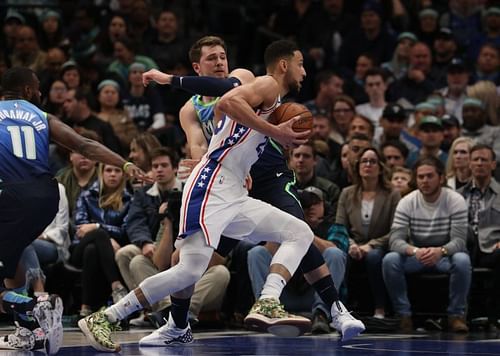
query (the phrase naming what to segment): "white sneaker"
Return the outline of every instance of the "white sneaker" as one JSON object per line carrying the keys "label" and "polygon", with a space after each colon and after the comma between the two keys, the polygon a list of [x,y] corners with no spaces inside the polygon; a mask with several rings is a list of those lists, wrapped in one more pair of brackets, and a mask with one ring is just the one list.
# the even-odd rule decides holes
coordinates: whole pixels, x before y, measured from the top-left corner
{"label": "white sneaker", "polygon": [[147,319],[145,313],[141,311],[140,315],[137,317],[130,320],[129,323],[130,326],[139,327],[150,327],[152,326],[151,322]]}
{"label": "white sneaker", "polygon": [[13,334],[6,335],[0,339],[0,350],[22,350],[26,351],[33,350],[35,345],[35,336],[32,331],[24,327],[18,326],[20,325],[15,321],[16,328]]}
{"label": "white sneaker", "polygon": [[193,337],[189,323],[186,328],[182,329],[176,327],[175,323],[171,315],[165,325],[154,331],[149,335],[142,338],[139,342],[139,347],[150,346],[166,346],[178,344],[187,344],[193,342]]}
{"label": "white sneaker", "polygon": [[331,312],[332,320],[330,326],[338,331],[341,335],[343,341],[349,340],[358,335],[365,330],[364,324],[359,320],[355,319],[351,314],[340,301],[336,301],[332,306]]}
{"label": "white sneaker", "polygon": [[63,327],[62,323],[63,305],[61,298],[56,295],[51,295],[49,296],[44,296],[38,297],[38,302],[33,309],[33,314],[39,325],[45,334],[45,347],[48,355],[57,353],[62,345],[63,339]]}

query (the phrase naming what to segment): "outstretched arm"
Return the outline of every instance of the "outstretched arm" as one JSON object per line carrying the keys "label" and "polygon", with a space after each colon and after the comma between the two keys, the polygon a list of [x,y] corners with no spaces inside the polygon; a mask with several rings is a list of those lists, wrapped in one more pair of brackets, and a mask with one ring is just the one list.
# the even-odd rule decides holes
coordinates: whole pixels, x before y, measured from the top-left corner
{"label": "outstretched arm", "polygon": [[72,151],[78,152],[84,156],[103,163],[123,168],[125,173],[137,179],[147,182],[151,182],[151,179],[141,170],[132,163],[126,161],[120,156],[101,144],[78,134],[71,128],[62,122],[55,116],[48,114],[48,118],[50,134],[53,141],[63,146]]}

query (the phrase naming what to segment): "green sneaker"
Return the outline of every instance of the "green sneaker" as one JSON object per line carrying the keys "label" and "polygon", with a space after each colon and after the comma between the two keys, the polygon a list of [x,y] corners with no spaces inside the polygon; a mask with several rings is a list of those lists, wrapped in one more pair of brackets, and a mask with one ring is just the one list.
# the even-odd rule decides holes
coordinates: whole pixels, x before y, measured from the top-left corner
{"label": "green sneaker", "polygon": [[121,330],[121,328],[116,324],[111,323],[107,318],[103,309],[90,315],[78,321],[78,326],[87,338],[93,348],[99,351],[110,352],[119,352],[121,349],[120,345],[114,342],[111,338],[111,332]]}
{"label": "green sneaker", "polygon": [[286,312],[282,304],[277,299],[267,298],[265,299],[257,300],[244,320],[245,325],[252,330],[269,332],[275,335],[283,337],[294,337],[299,336],[311,330],[311,322],[309,319]]}

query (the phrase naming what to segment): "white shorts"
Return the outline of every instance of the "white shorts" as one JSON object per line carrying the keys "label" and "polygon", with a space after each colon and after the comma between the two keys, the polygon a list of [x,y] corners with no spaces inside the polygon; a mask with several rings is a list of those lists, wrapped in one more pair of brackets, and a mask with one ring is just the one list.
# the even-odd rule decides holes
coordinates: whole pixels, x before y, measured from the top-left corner
{"label": "white shorts", "polygon": [[269,204],[248,196],[248,192],[243,186],[243,182],[229,171],[215,162],[195,168],[196,172],[189,177],[184,190],[180,218],[179,239],[187,238],[202,229],[207,245],[217,249],[221,235],[240,240],[247,238],[253,242],[268,241],[273,241],[281,243],[283,229],[291,223],[304,224],[304,222],[289,214]]}

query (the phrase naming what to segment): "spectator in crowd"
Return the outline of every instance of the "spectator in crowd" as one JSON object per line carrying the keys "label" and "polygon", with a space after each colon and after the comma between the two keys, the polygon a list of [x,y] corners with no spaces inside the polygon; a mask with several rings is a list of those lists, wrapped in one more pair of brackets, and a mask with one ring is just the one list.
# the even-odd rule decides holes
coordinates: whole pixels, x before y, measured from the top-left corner
{"label": "spectator in crowd", "polygon": [[39,16],[40,31],[38,36],[39,40],[40,48],[46,52],[49,48],[61,48],[68,49],[70,45],[68,37],[65,37],[61,21],[61,17],[59,13],[53,10],[47,9]]}
{"label": "spectator in crowd", "polygon": [[128,36],[128,29],[127,22],[124,17],[118,14],[114,14],[110,19],[109,23],[107,26],[106,31],[101,32],[98,44],[97,52],[98,62],[99,64],[107,67],[113,60],[114,48],[114,44],[118,39],[124,38]]}
{"label": "spectator in crowd", "polygon": [[67,87],[65,83],[61,80],[56,80],[51,83],[48,94],[45,98],[42,104],[43,108],[45,111],[53,114],[59,118],[62,118],[64,114],[64,110],[63,107],[67,92]]}
{"label": "spectator in crowd", "polygon": [[68,31],[68,36],[72,45],[72,56],[75,58],[82,54],[96,49],[96,44],[100,36],[101,30],[97,22],[99,18],[97,8],[88,4],[85,6],[80,6],[76,8],[72,18],[71,25]]}
{"label": "spectator in crowd", "polygon": [[452,332],[467,332],[468,328],[465,321],[465,312],[467,297],[471,279],[471,262],[466,250],[467,220],[467,206],[462,196],[451,189],[442,187],[445,182],[444,164],[435,156],[428,156],[417,161],[413,170],[418,188],[401,199],[396,209],[390,235],[389,246],[391,251],[383,259],[383,276],[395,313],[401,317],[400,329],[409,333],[413,328],[411,306],[407,295],[406,274],[432,271],[450,274],[448,316],[448,325]]}
{"label": "spectator in crowd", "polygon": [[405,130],[407,121],[407,114],[403,107],[395,103],[389,103],[383,111],[380,121],[382,131],[379,135],[379,143],[383,146],[385,142],[392,141],[400,141],[407,147],[407,152],[417,152],[421,146],[421,142],[415,137],[411,135]]}
{"label": "spectator in crowd", "polygon": [[323,155],[327,162],[329,166],[335,165],[339,164],[340,150],[341,145],[332,139],[330,135],[332,131],[331,125],[331,121],[326,115],[318,114],[313,117],[313,128],[312,139],[318,142],[323,142],[327,145],[328,151],[326,155]]}
{"label": "spectator in crowd", "polygon": [[385,93],[387,89],[385,73],[379,68],[374,68],[367,71],[364,80],[365,91],[369,99],[369,103],[361,104],[356,106],[356,113],[362,116],[369,118],[372,122],[376,131],[379,126],[382,113],[387,104],[385,100]]}
{"label": "spectator in crowd", "polygon": [[54,81],[60,79],[60,73],[63,62],[64,63],[68,60],[65,52],[61,49],[57,47],[52,47],[47,50],[47,54],[46,58],[45,67],[39,74],[40,84],[40,90],[42,93],[42,97],[46,95],[48,91],[50,84]]}
{"label": "spectator in crowd", "polygon": [[489,292],[487,303],[488,309],[488,318],[491,325],[499,327],[500,315],[500,306],[498,302],[500,299],[500,237],[498,233],[498,222],[500,217],[498,208],[500,203],[500,184],[491,176],[496,167],[496,161],[495,152],[487,145],[478,144],[471,148],[470,153],[470,166],[472,173],[472,180],[466,185],[458,190],[466,199],[469,209],[469,232],[472,236],[474,243],[475,258],[474,265],[480,267],[487,267],[493,269],[493,282],[492,287]]}
{"label": "spectator in crowd", "polygon": [[351,97],[352,97],[357,104],[367,103],[369,99],[365,91],[364,82],[365,76],[367,71],[371,69],[376,67],[378,63],[376,59],[372,54],[368,53],[361,53],[357,58],[354,72],[354,76],[351,78],[345,78],[344,88],[344,92]]}
{"label": "spectator in crowd", "polygon": [[499,125],[498,115],[498,111],[500,106],[500,99],[498,98],[497,89],[496,85],[492,81],[485,80],[479,81],[474,84],[467,87],[467,96],[481,100],[483,102],[486,115],[486,122],[488,125],[497,126]]}
{"label": "spectator in crowd", "polygon": [[336,184],[324,178],[316,176],[315,171],[315,167],[317,163],[317,155],[315,150],[313,141],[310,140],[306,143],[295,148],[290,151],[289,166],[295,173],[297,181],[297,189],[303,189],[310,186],[319,188],[325,195],[324,197],[325,209],[325,219],[331,223],[334,222],[338,199],[340,191]]}
{"label": "spectator in crowd", "polygon": [[461,124],[462,120],[462,108],[463,102],[467,96],[466,90],[469,80],[469,73],[464,62],[459,58],[452,59],[447,68],[447,86],[439,91],[443,96],[445,100],[445,109],[447,114],[455,116]]}
{"label": "spectator in crowd", "polygon": [[390,228],[396,207],[400,197],[399,192],[393,192],[381,157],[374,148],[367,148],[361,151],[360,157],[354,168],[354,185],[344,189],[340,196],[336,219],[336,223],[344,225],[349,233],[349,250],[350,272],[358,271],[366,271],[374,302],[374,317],[379,318],[384,318],[386,305],[386,295],[384,282],[382,276],[382,259],[387,249]]}
{"label": "spectator in crowd", "polygon": [[81,128],[94,131],[106,147],[116,152],[120,152],[121,148],[120,141],[116,136],[111,125],[94,115],[90,107],[90,96],[81,89],[70,89],[66,94],[64,105],[64,110],[69,121],[68,124],[76,129]]}
{"label": "spectator in crowd", "polygon": [[467,137],[459,137],[452,143],[446,166],[446,170],[447,186],[454,190],[457,190],[463,186],[468,184],[471,179],[470,158],[470,152],[474,143],[473,140]]}
{"label": "spectator in crowd", "polygon": [[[77,200],[82,191],[86,190],[93,184],[97,177],[96,161],[91,160],[76,152],[69,152],[69,165],[61,170],[57,175],[57,180],[65,187],[66,195],[68,202],[69,212],[69,216],[72,217],[75,209]],[[93,131],[87,130],[80,133],[82,136],[88,138],[98,141],[100,141],[99,136]]]}
{"label": "spectator in crowd", "polygon": [[147,44],[146,52],[157,64],[160,69],[165,72],[172,72],[181,63],[185,63],[187,60],[187,54],[189,50],[189,45],[187,40],[182,35],[179,26],[179,20],[177,14],[171,10],[164,10],[159,13],[156,22],[156,32],[151,42]]}
{"label": "spectator in crowd", "polygon": [[97,176],[98,178],[87,190],[83,191],[78,199],[75,211],[75,217],[76,233],[71,248],[70,263],[74,266],[82,269],[82,303],[80,311],[80,317],[84,317],[104,305],[110,292],[115,303],[128,293],[126,289],[122,284],[120,274],[115,262],[115,253],[121,246],[125,246],[129,242],[125,230],[127,218],[132,197],[126,189],[126,178],[122,168],[100,163]]}
{"label": "spectator in crowd", "polygon": [[395,166],[391,172],[391,179],[390,177],[391,185],[393,190],[399,192],[402,197],[409,193],[412,189],[411,185],[412,179],[412,175],[411,171],[407,168],[400,166]]}
{"label": "spectator in crowd", "polygon": [[132,41],[138,42],[142,41],[146,43],[150,42],[154,35],[154,31],[152,17],[152,10],[151,3],[146,0],[136,0],[131,2],[130,11],[126,17],[129,25],[131,37]]}
{"label": "spectator in crowd", "polygon": [[473,139],[476,143],[480,143],[491,146],[498,158],[500,155],[500,127],[487,125],[487,118],[484,103],[479,99],[469,97],[464,100],[463,109],[463,123],[462,136],[469,137]]}
{"label": "spectator in crowd", "polygon": [[334,99],[343,92],[342,85],[343,87],[343,80],[335,73],[331,71],[325,71],[317,73],[315,80],[315,88],[316,94],[315,98],[303,104],[310,110],[313,115],[319,114],[328,115],[331,113]]}
{"label": "spectator in crowd", "polygon": [[493,82],[497,87],[500,83],[500,73],[499,69],[500,61],[500,56],[499,49],[492,44],[486,42],[481,48],[478,56],[476,62],[476,67],[473,73],[472,77],[472,81],[476,82],[485,80]]}
{"label": "spectator in crowd", "polygon": [[[346,253],[328,239],[328,234],[331,223],[327,222],[325,215],[324,193],[320,188],[310,186],[299,192],[300,201],[304,210],[305,220],[311,228],[315,234],[313,242],[322,254],[337,288],[341,286],[343,281],[346,267]],[[310,311],[312,309],[313,318],[312,333],[317,334],[329,333],[330,329],[328,325],[329,313],[325,304],[311,286],[307,285],[299,271],[295,273],[292,283],[285,287],[280,299],[286,309],[298,312]],[[258,299],[268,273],[271,260],[279,245],[267,242],[264,246],[257,245],[248,251],[248,270],[255,299]]]}
{"label": "spectator in crowd", "polygon": [[110,124],[120,143],[120,151],[126,156],[132,139],[136,136],[138,132],[137,128],[129,114],[123,107],[120,95],[121,89],[119,83],[113,80],[108,79],[100,82],[97,87],[98,95],[97,99],[99,109],[97,113],[98,118]]}
{"label": "spectator in crowd", "polygon": [[334,99],[332,107],[333,107],[331,115],[332,119],[332,130],[330,136],[334,141],[340,144],[344,143],[346,140],[348,135],[351,122],[354,117],[355,111],[355,102],[351,97],[343,95],[339,95]]}
{"label": "spectator in crowd", "polygon": [[407,167],[413,167],[418,158],[426,156],[433,156],[439,158],[444,165],[448,159],[448,155],[440,149],[443,139],[443,127],[441,119],[434,116],[425,116],[420,122],[418,129],[418,138],[422,141],[422,146],[418,153],[411,152],[407,160]]}
{"label": "spectator in crowd", "polygon": [[374,137],[375,129],[374,125],[372,121],[366,117],[361,115],[355,115],[350,124],[348,137],[350,138],[355,134],[361,134],[367,136],[371,144]]}
{"label": "spectator in crowd", "polygon": [[11,57],[11,62],[12,66],[18,66],[27,67],[38,73],[42,71],[45,67],[46,57],[46,53],[40,49],[34,29],[28,25],[23,25],[17,30],[14,50]]}
{"label": "spectator in crowd", "polygon": [[472,39],[471,43],[467,51],[468,56],[471,61],[474,61],[478,57],[479,51],[482,45],[486,43],[492,44],[497,47],[500,45],[500,7],[496,6],[492,6],[486,9],[484,13],[484,29],[476,38]]}
{"label": "spectator in crowd", "polygon": [[[458,46],[453,33],[449,28],[443,27],[438,31],[435,37],[433,45],[433,51],[434,55],[433,60],[433,66],[436,71],[440,73],[439,78],[445,80],[444,76],[448,67],[452,60],[452,59],[456,57],[458,50]],[[441,79],[437,86],[441,88]]]}
{"label": "spectator in crowd", "polygon": [[443,14],[440,19],[440,23],[441,27],[448,27],[454,34],[457,40],[458,45],[462,48],[468,48],[471,43],[472,39],[476,38],[481,30],[482,25],[481,20],[481,13],[482,7],[478,2],[472,1],[450,0],[449,3],[449,11]]}
{"label": "spectator in crowd", "polygon": [[443,141],[441,145],[441,149],[449,155],[450,148],[452,144],[461,134],[461,126],[459,120],[453,115],[446,114],[441,117],[443,128]]}
{"label": "spectator in crowd", "polygon": [[120,81],[126,83],[128,79],[129,69],[130,65],[135,62],[143,64],[147,70],[152,69],[158,69],[158,66],[152,58],[142,55],[137,54],[138,52],[136,43],[126,37],[115,40],[114,45],[114,56],[115,60],[111,62],[107,69],[108,71],[117,75]]}
{"label": "spectator in crowd", "polygon": [[419,40],[424,43],[430,48],[433,46],[434,40],[439,28],[438,19],[439,21],[439,12],[432,8],[424,8],[419,12],[418,17],[418,22],[416,32],[416,34]]}
{"label": "spectator in crowd", "polygon": [[389,74],[388,84],[405,76],[409,68],[410,49],[418,40],[414,34],[410,32],[402,32],[397,38],[397,45],[391,60],[387,62],[382,63],[381,68],[388,72]]}
{"label": "spectator in crowd", "polygon": [[413,135],[417,136],[418,132],[418,128],[422,119],[426,116],[436,116],[436,109],[435,105],[427,101],[419,103],[415,106],[415,110],[412,116],[409,121],[408,125],[409,127],[408,131]]}
{"label": "spectator in crowd", "polygon": [[440,118],[446,113],[445,104],[445,99],[442,94],[438,91],[434,91],[434,92],[430,94],[427,98],[427,102],[433,105],[434,105],[435,111],[435,115]]}
{"label": "spectator in crowd", "polygon": [[432,71],[432,56],[431,51],[425,43],[421,42],[417,42],[412,47],[410,51],[410,67],[406,75],[399,80],[395,81],[389,88],[389,99],[392,101],[396,101],[403,98],[413,104],[421,102],[436,89],[436,84],[437,74]]}
{"label": "spectator in crowd", "polygon": [[19,29],[26,24],[26,20],[24,16],[17,11],[12,8],[9,8],[4,18],[2,29],[2,35],[5,47],[4,50],[6,54],[10,57],[14,49],[16,41],[16,37]]}
{"label": "spectator in crowd", "polygon": [[388,168],[392,169],[396,167],[404,167],[408,157],[409,151],[407,147],[401,141],[397,140],[390,140],[385,142],[381,145],[380,150],[382,154],[383,160],[385,164]]}
{"label": "spectator in crowd", "polygon": [[[161,143],[159,141],[155,136],[148,132],[143,132],[145,133],[140,133],[135,137],[131,140],[129,158],[132,162],[143,170],[149,177],[153,178],[153,173],[151,167],[151,153],[157,148],[161,147]],[[135,190],[142,188],[142,183],[138,182],[132,181],[132,185]]]}
{"label": "spectator in crowd", "polygon": [[75,61],[69,60],[62,64],[61,69],[60,75],[62,80],[66,83],[68,89],[77,89],[83,86],[83,82],[81,74],[79,67]]}
{"label": "spectator in crowd", "polygon": [[140,63],[134,63],[130,65],[128,81],[129,85],[129,90],[122,100],[125,108],[128,112],[139,132],[148,130],[153,132],[157,130],[161,130],[166,124],[166,120],[163,111],[163,107],[161,98],[155,86],[150,86],[144,87],[142,80],[142,75],[145,71],[145,66]]}
{"label": "spectator in crowd", "polygon": [[348,33],[343,42],[340,51],[340,65],[344,67],[352,69],[352,65],[361,53],[361,51],[369,52],[376,58],[378,62],[384,62],[390,60],[396,44],[396,40],[387,30],[383,23],[381,6],[379,2],[369,0],[363,4],[360,16],[360,28]]}

